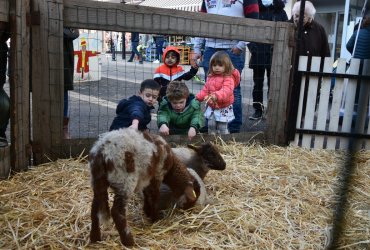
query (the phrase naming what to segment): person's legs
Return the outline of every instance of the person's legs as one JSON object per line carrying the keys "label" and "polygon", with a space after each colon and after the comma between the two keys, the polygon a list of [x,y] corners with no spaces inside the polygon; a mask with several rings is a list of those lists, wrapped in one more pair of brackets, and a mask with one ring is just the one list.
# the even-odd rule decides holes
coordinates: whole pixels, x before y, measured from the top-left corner
{"label": "person's legs", "polygon": [[162,58],[163,53],[163,49],[164,39],[157,39],[156,42],[156,58],[160,63]]}
{"label": "person's legs", "polygon": [[217,132],[218,130],[219,134],[223,135],[221,134],[229,134],[228,125],[228,123],[226,122],[217,122]]}
{"label": "person's legs", "polygon": [[217,122],[213,119],[207,119],[208,123],[208,134],[212,134],[213,135],[217,134]]}
{"label": "person's legs", "polygon": [[144,62],[143,61],[141,53],[137,50],[137,46],[140,44],[137,42],[136,41],[134,45],[136,46],[133,47],[133,51],[138,57],[140,63]]}
{"label": "person's legs", "polygon": [[116,51],[115,45],[112,45],[111,49],[112,51],[112,60],[115,61],[116,59],[116,53],[115,49]]}
{"label": "person's legs", "polygon": [[68,110],[69,106],[69,102],[68,91],[64,91],[64,105],[63,116],[64,114],[63,121],[63,127],[64,139],[70,139],[69,128],[68,126],[69,122]]}
{"label": "person's legs", "polygon": [[6,132],[9,121],[10,113],[10,101],[9,97],[5,91],[3,87],[4,87],[6,80],[6,72],[8,56],[8,48],[5,42],[0,44],[0,146],[3,147],[7,146],[8,144],[6,137]]}
{"label": "person's legs", "polygon": [[265,67],[263,66],[254,66],[253,71],[253,78],[254,84],[252,93],[253,101],[253,106],[255,110],[254,114],[252,116],[248,117],[253,120],[259,119],[262,117],[263,105],[263,87],[264,79]]}
{"label": "person's legs", "polygon": [[[242,100],[241,89],[241,85],[239,84],[234,90],[234,95],[233,112],[234,110],[235,119],[232,121],[228,123],[228,128],[230,133],[239,133],[242,125],[242,119],[243,121],[242,112]],[[245,59],[245,54],[244,50],[240,55],[237,55],[233,54],[231,50],[227,50],[227,52],[235,68],[239,70],[240,74],[242,74],[242,71],[244,67]]]}

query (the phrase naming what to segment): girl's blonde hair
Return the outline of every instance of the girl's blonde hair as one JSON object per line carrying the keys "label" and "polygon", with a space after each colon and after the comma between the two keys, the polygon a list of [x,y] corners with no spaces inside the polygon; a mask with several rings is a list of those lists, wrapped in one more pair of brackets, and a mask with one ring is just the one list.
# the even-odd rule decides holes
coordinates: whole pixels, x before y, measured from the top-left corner
{"label": "girl's blonde hair", "polygon": [[212,75],[213,74],[214,74],[212,66],[217,65],[224,66],[225,68],[224,75],[232,75],[232,73],[234,69],[234,67],[229,56],[226,52],[222,51],[216,51],[218,52],[214,53],[210,60],[209,66],[209,70],[208,74]]}

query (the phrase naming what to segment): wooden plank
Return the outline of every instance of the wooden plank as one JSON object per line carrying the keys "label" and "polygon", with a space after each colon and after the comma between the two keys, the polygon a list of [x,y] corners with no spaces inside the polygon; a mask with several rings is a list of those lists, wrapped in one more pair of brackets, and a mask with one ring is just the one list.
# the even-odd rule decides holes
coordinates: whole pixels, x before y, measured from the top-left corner
{"label": "wooden plank", "polygon": [[0,21],[4,22],[8,22],[9,20],[9,0],[0,0]]}
{"label": "wooden plank", "polygon": [[10,148],[9,146],[7,147],[0,147],[0,179],[7,179],[9,176],[11,170],[10,157]]}
{"label": "wooden plank", "polygon": [[[320,97],[318,109],[317,122],[316,129],[318,130],[322,130],[322,131],[326,130],[326,124],[328,115],[329,97],[330,96],[331,78],[329,77],[323,77],[322,80],[320,92]],[[333,58],[329,57],[326,57],[324,63],[323,72],[327,73],[331,73],[333,69]],[[324,148],[324,136],[319,135],[315,135],[314,146],[314,148],[320,148],[320,149]]]}
{"label": "wooden plank", "polygon": [[[336,132],[338,131],[339,115],[342,97],[343,91],[344,79],[342,78],[336,78],[334,87],[333,91],[332,106],[331,104],[329,123],[329,131],[333,131]],[[336,73],[344,74],[346,70],[346,60],[342,58],[339,58]],[[336,147],[336,137],[329,137],[327,141],[327,149],[335,149]]]}
{"label": "wooden plank", "polygon": [[268,141],[277,145],[287,145],[287,135],[285,129],[287,118],[287,104],[289,89],[289,81],[291,60],[292,52],[288,46],[291,32],[294,32],[285,28],[285,26],[280,27],[278,23],[275,36],[276,39],[273,48],[273,58],[270,77],[271,81],[268,99],[268,110],[266,116],[267,129],[266,134]]}
{"label": "wooden plank", "polygon": [[[344,97],[343,98],[345,107],[344,109],[344,113],[341,132],[351,132],[352,123],[353,119],[354,108],[356,88],[357,86],[357,80],[355,79],[349,79],[347,83],[343,92],[344,93]],[[352,58],[351,63],[347,71],[348,74],[357,75],[358,75],[360,67],[360,61],[361,60]],[[340,148],[343,149],[348,149],[349,138],[340,138]]]}
{"label": "wooden plank", "polygon": [[30,155],[27,149],[30,143],[30,134],[29,119],[30,115],[29,110],[29,95],[30,91],[29,86],[29,61],[24,59],[29,57],[29,39],[30,33],[29,26],[27,26],[27,13],[29,13],[30,0],[18,0],[10,2],[10,20],[11,36],[10,53],[11,57],[9,62],[13,70],[9,80],[10,85],[11,115],[11,146],[13,154],[11,156],[11,166],[14,171],[21,171],[27,169],[29,164]]}
{"label": "wooden plank", "polygon": [[[279,28],[292,30],[293,24],[286,22],[275,22],[252,19],[214,15],[197,12],[192,12],[135,5],[125,5],[118,3],[103,2],[80,0],[64,0],[64,25],[69,27],[99,30],[113,30],[119,32],[137,32],[149,34],[159,34],[196,36],[205,37],[223,38],[266,43],[273,44],[275,39],[276,32],[276,28]],[[290,39],[293,40],[293,32],[289,32]]]}
{"label": "wooden plank", "polygon": [[[369,108],[368,113],[368,125],[366,133],[369,135],[370,135],[370,106],[367,108]],[[368,139],[366,140],[365,141],[365,148],[366,150],[370,150],[370,140]],[[370,103],[370,97],[369,95],[368,103]],[[370,84],[369,82],[368,84]]]}
{"label": "wooden plank", "polygon": [[[309,83],[307,97],[306,107],[304,119],[304,126],[303,124],[304,129],[313,130],[314,121],[317,95],[317,91],[319,82],[319,77],[315,76],[310,76],[309,79]],[[312,57],[311,69],[309,70],[312,72],[319,72],[320,68],[320,64],[321,58],[319,57]],[[311,135],[303,135],[302,142],[302,147],[309,148],[311,148],[311,141],[313,136]]]}
{"label": "wooden plank", "polygon": [[[303,75],[301,80],[300,93],[298,108],[298,111],[296,124],[296,128],[301,128],[301,123],[303,106],[304,92],[306,80],[306,76]],[[299,59],[298,71],[305,71],[307,70],[308,58],[307,56],[300,56]],[[295,139],[293,145],[299,146],[299,136],[301,136],[297,133],[296,132]]]}
{"label": "wooden plank", "polygon": [[34,164],[39,164],[50,160],[48,158],[55,159],[52,148],[54,144],[61,144],[63,140],[62,130],[63,106],[63,94],[64,90],[63,85],[64,78],[63,71],[63,60],[61,59],[63,54],[63,0],[51,0],[47,1],[39,0],[33,1],[33,10],[41,12],[40,19],[40,25],[34,25],[32,28],[32,54],[39,55],[32,57],[32,85],[33,135]]}
{"label": "wooden plank", "polygon": [[[83,139],[72,139],[64,141],[62,144],[53,144],[53,152],[61,157],[65,158],[82,156],[86,156],[97,139],[98,138],[87,138]],[[247,133],[242,133],[223,135],[216,136],[212,135],[198,135],[193,138],[191,143],[196,144],[201,143],[207,141],[211,141],[220,143],[227,142],[246,142],[251,143],[253,142],[264,143],[266,139],[264,132],[245,132]],[[189,140],[184,140],[184,135],[170,135],[165,137],[167,142],[174,146],[189,144]]]}
{"label": "wooden plank", "polygon": [[[362,79],[360,85],[358,104],[357,111],[357,117],[355,127],[355,133],[365,133],[365,127],[366,119],[369,119],[368,115],[369,101],[368,103],[370,88],[370,81]],[[370,65],[370,60],[365,60],[363,66],[362,76],[363,75],[370,75],[370,69],[369,71]],[[358,146],[357,150],[361,149],[365,142],[365,140],[363,139],[358,139],[358,141],[357,146]]]}

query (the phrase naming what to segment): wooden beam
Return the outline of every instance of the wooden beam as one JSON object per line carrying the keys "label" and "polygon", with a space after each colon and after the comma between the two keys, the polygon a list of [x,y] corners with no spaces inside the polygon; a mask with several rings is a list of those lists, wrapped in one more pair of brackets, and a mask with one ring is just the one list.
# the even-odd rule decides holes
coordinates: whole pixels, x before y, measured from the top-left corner
{"label": "wooden beam", "polygon": [[197,12],[192,12],[135,5],[81,0],[64,0],[64,25],[68,27],[121,32],[137,32],[149,34],[156,34],[179,35],[220,38],[224,38],[273,44],[275,38],[277,25],[281,28],[292,26],[292,23],[283,23],[279,24],[276,22],[216,15]]}
{"label": "wooden beam", "polygon": [[0,0],[0,21],[4,22],[8,22],[9,20],[9,0]]}

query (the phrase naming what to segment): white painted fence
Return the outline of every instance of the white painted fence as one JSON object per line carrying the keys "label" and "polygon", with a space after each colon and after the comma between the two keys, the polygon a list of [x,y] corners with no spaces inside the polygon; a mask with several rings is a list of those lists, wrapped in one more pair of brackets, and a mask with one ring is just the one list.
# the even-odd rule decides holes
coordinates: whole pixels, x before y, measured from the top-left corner
{"label": "white painted fence", "polygon": [[[370,149],[369,103],[370,81],[370,60],[364,60],[362,70],[360,66],[362,60],[356,59],[352,59],[349,66],[346,65],[346,59],[339,58],[336,71],[336,76],[328,75],[333,72],[333,58],[325,58],[323,70],[324,71],[320,72],[320,64],[321,58],[317,57],[312,58],[311,68],[307,70],[307,64],[308,58],[301,55],[299,63],[299,71],[308,73],[303,73],[301,81],[301,87],[296,126],[297,130],[294,141],[291,144],[309,148],[344,149],[348,149],[350,136],[356,135],[358,139],[356,144],[358,148]],[[355,105],[355,97],[357,84],[359,83],[359,94],[357,111]],[[305,88],[307,98],[306,105],[304,105]],[[335,78],[335,84],[333,84],[334,76]],[[304,88],[308,82],[308,87]],[[309,73],[314,71],[316,74]],[[361,75],[360,77],[353,77]]]}

